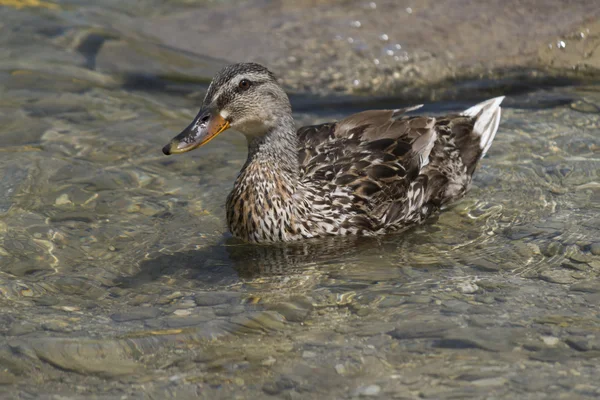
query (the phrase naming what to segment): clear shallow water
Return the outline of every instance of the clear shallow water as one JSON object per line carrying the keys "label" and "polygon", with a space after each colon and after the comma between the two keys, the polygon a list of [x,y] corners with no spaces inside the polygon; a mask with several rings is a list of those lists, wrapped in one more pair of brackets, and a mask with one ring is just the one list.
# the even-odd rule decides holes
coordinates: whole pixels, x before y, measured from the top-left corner
{"label": "clear shallow water", "polygon": [[[155,74],[116,70],[101,66],[90,30],[115,23],[120,5],[107,2],[102,10],[62,4],[63,10],[1,8],[0,109],[0,395],[9,398],[86,398],[184,398],[198,395],[215,398],[348,398],[371,395],[386,398],[596,398],[600,393],[597,380],[600,351],[600,207],[600,88],[593,84],[513,90],[511,85],[498,137],[477,174],[469,196],[425,225],[404,234],[371,240],[341,239],[280,246],[248,246],[229,238],[224,222],[224,199],[245,156],[245,140],[231,131],[218,137],[211,145],[179,157],[164,157],[159,149],[192,118],[203,92],[203,78],[211,76],[218,62],[158,47],[145,47]],[[393,100],[329,99],[294,97],[300,123],[310,123],[333,119],[361,108],[375,107]],[[427,112],[464,109],[469,103],[439,102],[428,106]],[[164,4],[139,3],[138,13],[156,13]],[[180,71],[197,71],[195,83],[181,83]],[[128,58],[118,52],[109,59],[121,67]]]}

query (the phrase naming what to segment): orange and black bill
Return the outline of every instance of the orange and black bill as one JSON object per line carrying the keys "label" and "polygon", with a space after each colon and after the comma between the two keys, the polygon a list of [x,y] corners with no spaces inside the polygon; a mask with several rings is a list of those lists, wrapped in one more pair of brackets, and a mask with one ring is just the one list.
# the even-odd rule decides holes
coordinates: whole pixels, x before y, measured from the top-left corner
{"label": "orange and black bill", "polygon": [[219,134],[229,128],[229,122],[223,118],[220,114],[209,110],[201,110],[193,122],[178,135],[171,140],[170,143],[163,147],[162,151],[166,155],[183,153],[194,149],[207,143]]}

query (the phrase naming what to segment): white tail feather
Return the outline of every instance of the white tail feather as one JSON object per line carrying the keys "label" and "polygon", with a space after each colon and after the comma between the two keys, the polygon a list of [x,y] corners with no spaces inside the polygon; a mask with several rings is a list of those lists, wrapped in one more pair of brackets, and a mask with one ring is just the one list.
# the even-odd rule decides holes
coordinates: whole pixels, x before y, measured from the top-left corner
{"label": "white tail feather", "polygon": [[501,96],[480,103],[471,107],[463,112],[462,115],[476,118],[476,120],[473,131],[476,134],[480,136],[480,146],[482,150],[481,159],[487,153],[492,143],[498,129],[501,115],[501,109],[500,105],[505,97]]}

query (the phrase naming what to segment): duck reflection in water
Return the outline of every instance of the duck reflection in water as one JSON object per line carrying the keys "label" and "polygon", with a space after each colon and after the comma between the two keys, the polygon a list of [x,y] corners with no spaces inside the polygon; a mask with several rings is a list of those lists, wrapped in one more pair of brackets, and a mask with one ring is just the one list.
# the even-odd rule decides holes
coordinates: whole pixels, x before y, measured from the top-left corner
{"label": "duck reflection in water", "polygon": [[314,274],[317,266],[320,275],[328,270],[327,266],[332,266],[350,263],[359,256],[363,257],[370,250],[380,252],[393,251],[392,247],[397,249],[400,243],[405,241],[399,236],[390,236],[385,241],[381,238],[349,237],[332,237],[288,243],[278,243],[266,245],[249,244],[231,237],[203,249],[182,251],[171,254],[159,254],[141,262],[138,274],[121,279],[121,286],[136,287],[159,279],[166,276],[176,280],[192,280],[195,286],[212,287],[233,284],[238,282],[264,278],[275,280],[288,278],[293,275]]}
{"label": "duck reflection in water", "polygon": [[[139,264],[138,273],[121,279],[119,284],[123,287],[137,287],[167,277],[181,284],[188,282],[191,288],[200,288],[211,289],[239,283],[261,280],[270,282],[279,286],[283,285],[293,277],[309,278],[314,281],[319,276],[335,274],[337,270],[354,266],[373,267],[373,259],[384,268],[411,266],[414,261],[412,257],[419,246],[429,242],[431,235],[441,229],[436,225],[439,217],[435,216],[419,227],[409,229],[410,234],[390,235],[379,237],[336,236],[285,243],[276,243],[265,245],[247,243],[229,236],[203,248],[174,250],[170,255],[163,252],[150,254]],[[436,258],[436,266],[440,267],[440,259]],[[386,254],[390,256],[382,258]]]}

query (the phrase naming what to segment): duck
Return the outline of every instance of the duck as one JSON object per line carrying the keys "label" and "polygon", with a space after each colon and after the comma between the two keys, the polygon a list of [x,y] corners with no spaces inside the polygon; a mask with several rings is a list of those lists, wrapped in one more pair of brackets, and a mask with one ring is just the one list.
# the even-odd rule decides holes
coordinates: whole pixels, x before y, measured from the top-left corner
{"label": "duck", "polygon": [[423,107],[419,105],[398,109],[361,111],[338,121],[296,128],[288,96],[271,71],[257,63],[238,63],[225,67],[217,73],[209,85],[199,113],[188,126],[162,149],[165,155],[185,153],[208,143],[218,135],[229,129],[242,133],[247,139],[248,155],[226,201],[226,220],[233,237],[252,243],[272,243],[333,236],[374,236],[404,231],[423,222],[433,214],[465,195],[470,188],[474,171],[490,147],[499,127],[503,96],[484,101],[458,113],[442,116],[422,116],[406,114]]}

